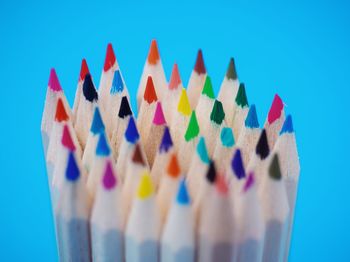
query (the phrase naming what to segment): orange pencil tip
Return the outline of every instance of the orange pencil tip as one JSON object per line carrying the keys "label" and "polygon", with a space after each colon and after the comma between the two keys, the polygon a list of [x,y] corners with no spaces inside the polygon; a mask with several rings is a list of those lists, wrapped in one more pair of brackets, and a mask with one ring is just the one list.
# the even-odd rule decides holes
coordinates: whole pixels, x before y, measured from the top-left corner
{"label": "orange pencil tip", "polygon": [[179,165],[177,157],[175,153],[171,156],[167,169],[167,171],[168,175],[174,178],[178,177],[179,176],[181,171]]}
{"label": "orange pencil tip", "polygon": [[156,40],[154,38],[151,43],[151,44],[148,56],[148,63],[153,65],[157,64],[157,63],[160,58],[159,52]]}

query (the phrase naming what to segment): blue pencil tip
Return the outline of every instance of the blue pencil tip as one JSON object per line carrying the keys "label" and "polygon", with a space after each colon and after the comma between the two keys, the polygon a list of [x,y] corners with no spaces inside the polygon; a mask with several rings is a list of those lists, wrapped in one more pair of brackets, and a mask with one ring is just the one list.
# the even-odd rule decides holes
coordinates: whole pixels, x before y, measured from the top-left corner
{"label": "blue pencil tip", "polygon": [[72,152],[69,153],[68,161],[66,169],[66,174],[65,172],[66,178],[67,180],[71,181],[75,181],[79,178],[80,174],[80,171],[75,159],[74,153]]}
{"label": "blue pencil tip", "polygon": [[190,203],[190,199],[187,188],[186,184],[185,179],[183,179],[180,181],[179,188],[177,195],[177,203],[181,204],[182,205],[189,205]]}
{"label": "blue pencil tip", "polygon": [[251,128],[259,128],[259,124],[257,116],[256,109],[255,105],[254,104],[250,106],[249,111],[245,120],[245,126]]}
{"label": "blue pencil tip", "polygon": [[197,152],[200,158],[204,163],[209,164],[210,161],[204,137],[200,137],[200,139],[197,145]]}
{"label": "blue pencil tip", "polygon": [[100,112],[98,107],[95,107],[93,118],[93,120],[91,126],[90,131],[95,135],[104,131],[105,129],[105,128]]}
{"label": "blue pencil tip", "polygon": [[135,122],[134,118],[131,116],[129,120],[129,122],[127,128],[125,132],[125,137],[127,141],[133,144],[135,144],[139,139],[139,135]]}
{"label": "blue pencil tip", "polygon": [[124,89],[124,84],[122,80],[121,75],[119,70],[116,70],[114,73],[114,75],[112,85],[110,89],[110,94],[116,94],[118,91],[119,93],[122,92]]}
{"label": "blue pencil tip", "polygon": [[245,177],[245,172],[242,159],[241,152],[239,149],[237,149],[231,163],[231,166],[233,170],[235,175],[236,175],[237,179],[241,179]]}
{"label": "blue pencil tip", "polygon": [[107,141],[106,137],[105,132],[101,132],[99,136],[98,142],[96,148],[96,155],[101,156],[106,156],[110,155],[110,148]]}
{"label": "blue pencil tip", "polygon": [[280,132],[280,135],[284,133],[293,133],[294,131],[292,120],[292,119],[291,115],[288,115],[287,118],[286,118],[284,123]]}
{"label": "blue pencil tip", "polygon": [[164,130],[164,132],[161,143],[159,149],[159,150],[161,153],[165,152],[169,152],[168,151],[173,145],[172,139],[170,133],[170,131],[167,125]]}

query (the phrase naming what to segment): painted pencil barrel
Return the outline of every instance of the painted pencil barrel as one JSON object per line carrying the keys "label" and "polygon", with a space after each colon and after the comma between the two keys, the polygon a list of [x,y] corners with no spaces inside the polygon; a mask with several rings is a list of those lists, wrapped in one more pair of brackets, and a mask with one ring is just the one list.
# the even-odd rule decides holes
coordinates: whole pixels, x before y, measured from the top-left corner
{"label": "painted pencil barrel", "polygon": [[269,221],[266,226],[264,245],[263,257],[262,262],[278,262],[282,261],[285,253],[288,224],[288,219],[282,223],[280,221],[274,220]]}
{"label": "painted pencil barrel", "polygon": [[57,229],[57,234],[59,246],[59,255],[60,261],[91,261],[90,235],[89,230],[89,224],[87,220],[77,219],[67,220],[59,216],[56,217]]}
{"label": "painted pencil barrel", "polygon": [[155,241],[148,240],[148,241],[139,242],[139,243],[134,239],[130,237],[126,237],[125,254],[125,261],[128,262],[136,262],[140,261],[145,262],[154,262],[158,261],[158,254],[159,250],[158,243]]}
{"label": "painted pencil barrel", "polygon": [[183,248],[178,250],[174,250],[168,245],[162,245],[161,252],[161,261],[172,262],[189,262],[194,261],[195,253],[193,249],[189,248]]}
{"label": "painted pencil barrel", "polygon": [[92,260],[98,262],[113,262],[124,261],[123,246],[123,234],[119,231],[114,229],[112,230],[103,230],[96,225],[92,225],[91,230],[91,240],[92,256]]}

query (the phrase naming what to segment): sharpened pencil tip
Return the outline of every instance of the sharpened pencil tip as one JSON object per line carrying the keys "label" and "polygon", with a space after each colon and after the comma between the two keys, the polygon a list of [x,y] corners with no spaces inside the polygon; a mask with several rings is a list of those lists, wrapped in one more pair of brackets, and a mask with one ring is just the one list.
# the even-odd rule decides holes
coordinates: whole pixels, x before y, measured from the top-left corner
{"label": "sharpened pencil tip", "polygon": [[217,175],[216,169],[214,161],[211,161],[206,175],[207,181],[211,184],[215,183]]}
{"label": "sharpened pencil tip", "polygon": [[105,72],[112,68],[115,63],[116,59],[114,51],[111,43],[110,42],[107,46],[106,57],[105,56],[104,70]]}
{"label": "sharpened pencil tip", "polygon": [[267,130],[263,129],[259,138],[256,148],[256,154],[261,158],[259,159],[263,160],[269,155],[270,151],[269,147],[268,142],[266,131]]}
{"label": "sharpened pencil tip", "polygon": [[55,121],[57,122],[61,122],[69,120],[69,116],[66,111],[65,107],[61,98],[58,98],[56,108],[55,117]]}
{"label": "sharpened pencil tip", "polygon": [[186,90],[185,88],[182,88],[180,98],[178,104],[177,110],[183,115],[186,116],[190,116],[191,114],[191,109],[189,101]]}
{"label": "sharpened pencil tip", "polygon": [[182,81],[181,80],[179,71],[177,63],[175,63],[173,67],[169,83],[169,88],[170,90],[174,90],[178,88],[180,85]]}
{"label": "sharpened pencil tip", "polygon": [[154,112],[153,124],[157,125],[159,125],[157,126],[166,124],[165,116],[164,115],[161,102],[159,101],[158,100],[156,107],[155,114]]}
{"label": "sharpened pencil tip", "polygon": [[66,179],[73,182],[77,180],[79,180],[78,179],[80,175],[80,171],[75,159],[75,157],[73,152],[70,152],[69,154],[68,161],[66,169],[66,174],[65,172]]}
{"label": "sharpened pencil tip", "polygon": [[245,177],[246,176],[245,171],[241,154],[241,150],[239,149],[237,149],[232,160],[231,164],[232,170],[233,170],[235,175],[237,179],[241,179]]}
{"label": "sharpened pencil tip", "polygon": [[199,127],[196,115],[194,110],[193,109],[191,116],[186,132],[184,136],[184,137],[187,142],[198,136],[200,129],[199,131]]}
{"label": "sharpened pencil tip", "polygon": [[184,179],[183,178],[180,182],[178,191],[177,196],[177,203],[181,205],[189,205],[190,203],[190,198],[186,184],[186,180]]}
{"label": "sharpened pencil tip", "polygon": [[172,177],[175,178],[177,178],[180,174],[181,172],[177,157],[175,153],[172,154],[167,167],[167,174]]}
{"label": "sharpened pencil tip", "polygon": [[123,96],[121,102],[118,114],[118,117],[123,119],[128,116],[131,116],[132,114],[132,113],[129,102],[127,96]]}
{"label": "sharpened pencil tip", "polygon": [[96,148],[96,155],[101,156],[109,156],[110,154],[110,148],[108,144],[105,132],[101,132],[99,135],[99,137]]}
{"label": "sharpened pencil tip", "polygon": [[85,79],[83,85],[83,93],[86,100],[92,103],[92,102],[96,102],[98,99],[98,95],[92,80],[92,78],[90,74],[86,74]]}
{"label": "sharpened pencil tip", "polygon": [[120,70],[116,70],[114,73],[114,75],[111,87],[110,88],[110,94],[113,95],[117,93],[119,93],[123,92],[124,88],[124,84],[121,75]]}
{"label": "sharpened pencil tip", "polygon": [[142,175],[138,188],[137,197],[142,200],[143,200],[153,195],[154,189],[153,190],[153,185],[151,179],[151,178],[148,172],[146,172]]}
{"label": "sharpened pencil tip", "polygon": [[134,149],[133,156],[132,155],[132,160],[133,162],[141,165],[144,166],[146,165],[146,162],[141,151],[141,148],[139,143],[137,143]]}
{"label": "sharpened pencil tip", "polygon": [[154,38],[151,43],[151,45],[149,50],[148,59],[148,63],[152,65],[153,65],[157,64],[160,59],[160,57],[157,42]]}
{"label": "sharpened pencil tip", "polygon": [[210,163],[210,161],[206,145],[205,140],[206,139],[202,136],[201,136],[197,145],[197,152],[199,156],[199,157],[203,163],[208,164]]}
{"label": "sharpened pencil tip", "polygon": [[100,111],[98,106],[96,106],[94,110],[93,120],[91,126],[90,131],[95,135],[104,131],[105,129],[105,127],[101,116]]}
{"label": "sharpened pencil tip", "polygon": [[76,149],[76,148],[73,141],[70,133],[69,128],[67,124],[65,124],[63,130],[62,139],[61,137],[61,142],[63,146],[71,151],[75,151]]}
{"label": "sharpened pencil tip", "polygon": [[255,182],[254,173],[252,172],[250,172],[246,180],[243,188],[243,192],[247,192],[254,184]]}
{"label": "sharpened pencil tip", "polygon": [[103,185],[106,190],[111,190],[117,185],[117,181],[116,177],[114,173],[113,166],[110,160],[107,160],[104,174],[103,179]]}
{"label": "sharpened pencil tip", "polygon": [[225,128],[222,128],[220,136],[221,142],[224,147],[229,147],[227,148],[234,146],[235,142],[234,136],[233,133],[232,128],[227,127],[223,127]]}
{"label": "sharpened pencil tip", "polygon": [[155,102],[158,100],[156,92],[154,86],[153,80],[151,76],[148,76],[146,86],[144,93],[144,100],[148,102],[148,104],[152,104],[150,103]]}
{"label": "sharpened pencil tip", "polygon": [[81,68],[79,76],[79,81],[83,81],[84,80],[86,75],[89,74],[89,70],[85,57],[83,60],[82,58]]}
{"label": "sharpened pencil tip", "polygon": [[248,103],[245,87],[245,85],[244,83],[240,83],[239,87],[235,100],[237,105],[241,107],[241,108],[249,106]]}
{"label": "sharpened pencil tip", "polygon": [[272,160],[269,167],[269,175],[272,179],[276,180],[280,180],[282,177],[281,171],[280,169],[279,158],[277,154],[274,154],[272,158]]}
{"label": "sharpened pencil tip", "polygon": [[259,128],[259,124],[257,116],[256,108],[254,104],[252,104],[249,109],[247,116],[245,120],[245,126],[249,128]]}
{"label": "sharpened pencil tip", "polygon": [[216,181],[216,188],[218,192],[222,195],[227,195],[229,191],[229,189],[226,179],[225,181],[225,177],[222,175],[218,175]]}
{"label": "sharpened pencil tip", "polygon": [[225,117],[225,114],[222,103],[218,100],[215,100],[211,113],[210,118],[211,122],[212,121],[218,125],[221,125]]}
{"label": "sharpened pencil tip", "polygon": [[54,68],[52,68],[50,72],[50,75],[48,84],[49,88],[55,92],[63,91],[62,90],[62,88],[58,79],[56,72]]}
{"label": "sharpened pencil tip", "polygon": [[138,141],[140,136],[139,137],[139,132],[138,132],[136,124],[134,118],[131,116],[129,120],[128,125],[125,132],[125,137],[128,142],[134,144]]}
{"label": "sharpened pencil tip", "polygon": [[237,74],[235,64],[234,58],[231,58],[227,69],[226,75],[227,79],[229,79],[236,80],[237,78]]}
{"label": "sharpened pencil tip", "polygon": [[208,97],[212,99],[215,99],[214,91],[213,88],[211,80],[212,79],[208,76],[207,75],[202,91],[202,95],[206,95]]}
{"label": "sharpened pencil tip", "polygon": [[206,69],[203,57],[202,51],[203,50],[199,49],[197,55],[196,61],[195,63],[194,70],[199,74],[206,74]]}
{"label": "sharpened pencil tip", "polygon": [[294,131],[292,119],[291,115],[288,115],[286,118],[284,123],[280,132],[280,136],[281,135],[284,133],[293,133]]}
{"label": "sharpened pencil tip", "polygon": [[171,136],[170,131],[168,126],[166,126],[164,130],[164,131],[161,143],[159,148],[159,152],[161,153],[165,153],[169,151],[169,149],[173,146],[173,142]]}
{"label": "sharpened pencil tip", "polygon": [[268,114],[268,123],[271,124],[277,120],[278,119],[279,119],[282,113],[284,107],[282,99],[280,98],[278,94],[275,94],[271,107]]}

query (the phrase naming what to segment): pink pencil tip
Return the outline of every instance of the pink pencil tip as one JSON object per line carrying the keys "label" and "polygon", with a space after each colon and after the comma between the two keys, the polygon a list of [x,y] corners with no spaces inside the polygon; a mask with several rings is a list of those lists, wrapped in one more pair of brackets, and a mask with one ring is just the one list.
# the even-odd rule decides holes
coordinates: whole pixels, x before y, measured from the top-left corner
{"label": "pink pencil tip", "polygon": [[229,190],[227,182],[225,179],[225,177],[221,174],[217,176],[216,181],[216,187],[219,193],[223,195],[226,195],[227,194]]}
{"label": "pink pencil tip", "polygon": [[61,141],[62,145],[71,151],[75,151],[76,148],[73,142],[69,129],[67,124],[65,124],[63,130],[62,138]]}
{"label": "pink pencil tip", "polygon": [[157,104],[153,120],[153,124],[158,125],[162,125],[166,123],[162,107],[161,102],[158,101]]}
{"label": "pink pencil tip", "polygon": [[110,190],[114,188],[117,183],[117,180],[115,175],[114,174],[114,173],[111,161],[108,160],[106,164],[106,166],[103,178],[103,185],[106,190]]}
{"label": "pink pencil tip", "polygon": [[173,67],[173,68],[169,84],[169,89],[174,90],[172,89],[177,89],[181,83],[181,80],[179,72],[177,63],[175,63]]}
{"label": "pink pencil tip", "polygon": [[268,123],[271,124],[275,121],[280,118],[283,108],[284,107],[283,102],[280,97],[276,94],[272,103],[270,110],[268,114]]}
{"label": "pink pencil tip", "polygon": [[52,68],[50,72],[50,75],[48,85],[50,89],[56,92],[58,92],[62,90],[61,86],[58,79],[56,72],[54,68]]}

